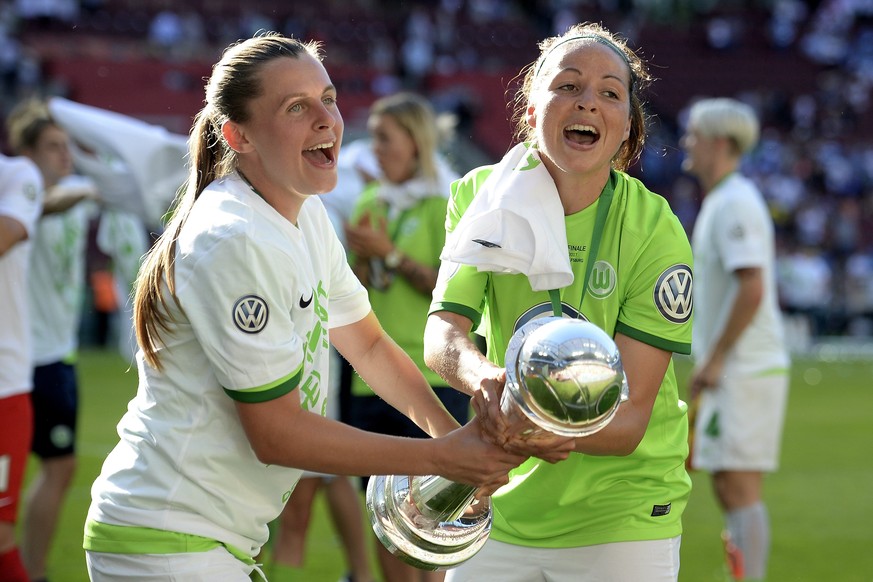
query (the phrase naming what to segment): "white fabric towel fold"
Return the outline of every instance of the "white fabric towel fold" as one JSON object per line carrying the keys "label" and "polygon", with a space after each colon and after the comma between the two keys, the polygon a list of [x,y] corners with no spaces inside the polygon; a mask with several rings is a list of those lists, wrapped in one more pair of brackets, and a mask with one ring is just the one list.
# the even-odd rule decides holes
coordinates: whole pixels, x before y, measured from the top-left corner
{"label": "white fabric towel fold", "polygon": [[[73,139],[74,161],[79,171],[89,176],[97,183],[101,199],[118,209],[136,214],[151,227],[159,226],[177,191],[187,178],[187,136],[173,133],[161,126],[153,125],[129,116],[53,96],[48,103],[51,114]],[[78,142],[93,151],[86,153],[74,142]]]}
{"label": "white fabric towel fold", "polygon": [[535,149],[518,144],[497,164],[446,241],[440,259],[477,267],[478,271],[526,275],[534,291],[558,289],[571,285],[574,278],[569,259],[563,209],[555,184]]}

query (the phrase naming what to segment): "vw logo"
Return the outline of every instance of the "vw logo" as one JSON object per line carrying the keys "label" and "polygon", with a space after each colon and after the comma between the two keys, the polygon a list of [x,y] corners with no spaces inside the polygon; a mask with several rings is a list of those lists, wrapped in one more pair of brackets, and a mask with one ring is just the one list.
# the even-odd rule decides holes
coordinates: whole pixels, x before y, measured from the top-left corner
{"label": "vw logo", "polygon": [[244,332],[253,334],[261,331],[266,325],[268,320],[269,312],[266,302],[260,297],[256,295],[248,295],[242,297],[235,302],[233,309],[233,320],[238,329]]}
{"label": "vw logo", "polygon": [[659,277],[654,290],[654,301],[659,311],[664,318],[673,323],[682,324],[688,321],[691,317],[693,305],[692,296],[692,274],[689,265],[679,264],[668,268]]}

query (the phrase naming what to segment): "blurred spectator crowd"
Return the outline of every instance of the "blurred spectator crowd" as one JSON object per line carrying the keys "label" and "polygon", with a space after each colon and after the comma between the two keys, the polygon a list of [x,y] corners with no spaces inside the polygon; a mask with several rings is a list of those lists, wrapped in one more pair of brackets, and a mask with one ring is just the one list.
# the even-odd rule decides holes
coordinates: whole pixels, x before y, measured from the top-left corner
{"label": "blurred spectator crowd", "polygon": [[[767,198],[777,226],[782,308],[803,330],[815,335],[873,336],[873,136],[870,96],[873,85],[873,3],[869,0],[519,0],[437,0],[431,1],[323,0],[318,1],[227,0],[0,0],[0,74],[4,115],[15,102],[31,94],[60,94],[76,101],[76,91],[52,63],[62,59],[88,58],[210,65],[228,43],[265,28],[325,42],[328,71],[356,70],[340,87],[341,108],[346,90],[365,106],[375,98],[406,88],[429,96],[437,110],[454,116],[456,148],[475,146],[480,155],[455,155],[458,171],[496,159],[512,145],[507,108],[514,75],[537,56],[536,43],[578,21],[600,21],[625,35],[651,63],[658,78],[651,101],[653,132],[646,151],[632,172],[645,177],[647,184],[667,198],[690,232],[700,200],[695,183],[680,172],[681,154],[677,144],[688,105],[695,96],[733,96],[754,105],[763,120],[762,141],[745,167]],[[738,70],[707,70],[706,62],[734,58],[740,58]],[[485,96],[463,79],[494,83],[497,91]],[[358,120],[352,107],[342,110],[351,131]],[[202,96],[202,82],[191,89]]]}

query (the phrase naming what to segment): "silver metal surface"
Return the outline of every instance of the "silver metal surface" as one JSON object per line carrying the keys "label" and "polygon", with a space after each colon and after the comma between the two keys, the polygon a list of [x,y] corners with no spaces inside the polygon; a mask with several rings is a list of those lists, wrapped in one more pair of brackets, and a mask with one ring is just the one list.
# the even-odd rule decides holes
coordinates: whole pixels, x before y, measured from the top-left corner
{"label": "silver metal surface", "polygon": [[[612,338],[594,324],[578,319],[544,317],[530,321],[514,333],[508,345],[505,359],[507,380],[501,401],[501,411],[510,426],[523,426],[519,433],[522,438],[554,435],[584,437],[601,430],[613,419],[622,400],[627,399],[627,385],[618,351]],[[403,561],[424,570],[443,570],[459,564],[473,556],[487,540],[492,522],[490,499],[474,501],[476,488],[436,476],[372,476],[366,494],[367,509],[375,533],[386,548]]]}

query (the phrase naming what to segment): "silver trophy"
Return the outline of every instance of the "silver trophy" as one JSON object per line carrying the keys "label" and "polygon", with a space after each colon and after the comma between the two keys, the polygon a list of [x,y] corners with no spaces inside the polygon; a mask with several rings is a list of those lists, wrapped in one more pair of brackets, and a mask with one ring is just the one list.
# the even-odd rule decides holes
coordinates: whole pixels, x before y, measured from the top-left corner
{"label": "silver trophy", "polygon": [[[528,322],[513,334],[506,351],[506,384],[501,399],[501,412],[510,426],[523,426],[517,436],[523,439],[533,439],[549,433],[571,437],[584,437],[601,430],[615,417],[619,404],[628,397],[628,388],[617,347],[611,338],[597,326],[584,320],[553,317],[543,317]],[[476,488],[436,476],[408,476],[389,475],[371,477],[367,488],[366,505],[373,528],[378,538],[391,553],[407,563],[424,570],[444,570],[469,559],[484,545],[490,533],[492,518],[490,498],[475,500]]]}

